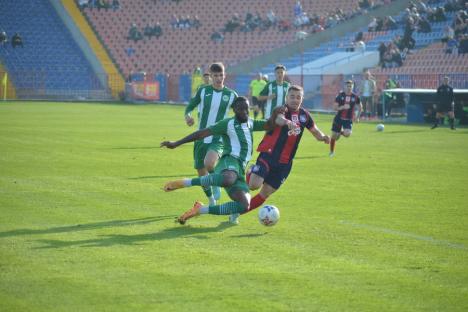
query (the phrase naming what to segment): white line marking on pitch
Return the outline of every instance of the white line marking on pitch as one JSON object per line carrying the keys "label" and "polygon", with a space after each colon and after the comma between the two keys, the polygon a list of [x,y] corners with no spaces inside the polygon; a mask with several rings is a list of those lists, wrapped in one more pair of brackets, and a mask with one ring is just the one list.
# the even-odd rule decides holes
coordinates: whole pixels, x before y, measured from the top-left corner
{"label": "white line marking on pitch", "polygon": [[353,223],[342,219],[339,223],[351,226],[357,228],[361,228],[383,233],[395,235],[404,237],[411,238],[422,241],[425,241],[437,245],[464,250],[468,250],[468,248],[462,244],[454,243],[442,240],[438,240],[428,236],[423,236],[411,233],[403,232],[399,231],[370,225]]}

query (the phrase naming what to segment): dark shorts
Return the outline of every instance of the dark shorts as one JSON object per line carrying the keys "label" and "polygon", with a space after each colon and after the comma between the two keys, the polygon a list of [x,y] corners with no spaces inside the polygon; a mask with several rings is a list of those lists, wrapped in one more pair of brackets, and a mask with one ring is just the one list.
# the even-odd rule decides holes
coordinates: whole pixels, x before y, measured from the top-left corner
{"label": "dark shorts", "polygon": [[450,104],[437,104],[436,107],[436,112],[441,113],[446,113],[452,111],[453,111],[452,105]]}
{"label": "dark shorts", "polygon": [[262,109],[264,108],[265,101],[258,100],[258,98],[253,96],[252,99],[252,105],[255,106],[256,106]]}
{"label": "dark shorts", "polygon": [[334,121],[333,119],[332,129],[330,129],[334,132],[339,133],[343,130],[341,129],[347,129],[352,130],[352,124],[353,124],[352,120],[344,119],[340,118],[339,116],[335,116]]}
{"label": "dark shorts", "polygon": [[291,170],[292,166],[292,162],[288,164],[282,164],[275,161],[271,159],[270,155],[266,153],[261,153],[257,159],[256,164],[252,167],[251,172],[263,178],[264,182],[276,189],[279,189],[281,185],[285,182]]}

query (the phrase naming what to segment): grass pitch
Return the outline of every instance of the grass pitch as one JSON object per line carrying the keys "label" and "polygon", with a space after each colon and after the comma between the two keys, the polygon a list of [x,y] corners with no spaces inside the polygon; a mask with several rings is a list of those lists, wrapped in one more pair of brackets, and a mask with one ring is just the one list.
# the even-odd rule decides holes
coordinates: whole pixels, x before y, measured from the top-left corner
{"label": "grass pitch", "polygon": [[[0,310],[5,311],[468,311],[468,129],[451,130],[444,128],[429,131],[429,126],[387,125],[384,132],[375,132],[375,123],[356,124],[352,138],[338,140],[335,158],[328,158],[328,147],[305,132],[290,176],[285,185],[267,201],[280,208],[281,221],[272,228],[260,226],[255,212],[242,216],[240,226],[229,226],[226,216],[201,216],[181,226],[174,223],[174,218],[190,207],[195,199],[204,199],[200,188],[191,188],[165,194],[160,188],[167,180],[194,175],[191,144],[173,150],[159,149],[160,140],[180,138],[194,129],[185,126],[180,106],[9,102],[0,104]],[[320,128],[329,134],[332,116],[314,115]],[[262,138],[257,133],[256,144]]]}

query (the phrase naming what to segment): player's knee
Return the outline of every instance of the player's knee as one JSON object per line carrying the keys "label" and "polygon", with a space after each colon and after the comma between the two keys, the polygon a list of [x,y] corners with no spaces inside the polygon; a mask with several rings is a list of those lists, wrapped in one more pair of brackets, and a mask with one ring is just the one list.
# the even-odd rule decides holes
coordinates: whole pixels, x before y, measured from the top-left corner
{"label": "player's knee", "polygon": [[207,171],[212,172],[214,170],[216,161],[214,161],[211,159],[205,159],[204,161],[204,165]]}
{"label": "player's knee", "polygon": [[236,182],[237,178],[237,174],[231,171],[224,171],[223,174],[223,187],[227,187],[231,186]]}

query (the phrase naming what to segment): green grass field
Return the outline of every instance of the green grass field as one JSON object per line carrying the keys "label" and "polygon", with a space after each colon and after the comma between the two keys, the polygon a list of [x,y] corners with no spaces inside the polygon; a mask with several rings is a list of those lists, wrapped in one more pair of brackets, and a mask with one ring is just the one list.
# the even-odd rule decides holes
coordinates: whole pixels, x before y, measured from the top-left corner
{"label": "green grass field", "polygon": [[[338,141],[336,157],[329,159],[327,146],[305,132],[291,175],[283,187],[268,200],[282,211],[280,223],[270,228],[259,225],[256,212],[242,216],[238,226],[229,226],[226,216],[201,216],[181,226],[174,223],[174,218],[190,207],[196,199],[204,200],[201,189],[194,188],[165,193],[160,189],[167,180],[194,175],[191,143],[175,150],[159,149],[159,143],[165,139],[178,139],[193,130],[184,125],[182,106],[7,102],[0,105],[0,311],[468,311],[468,129],[451,130],[442,128],[431,131],[428,126],[386,124],[385,132],[376,132],[372,122],[355,125],[352,138]],[[314,115],[320,128],[329,134],[331,115]]]}

